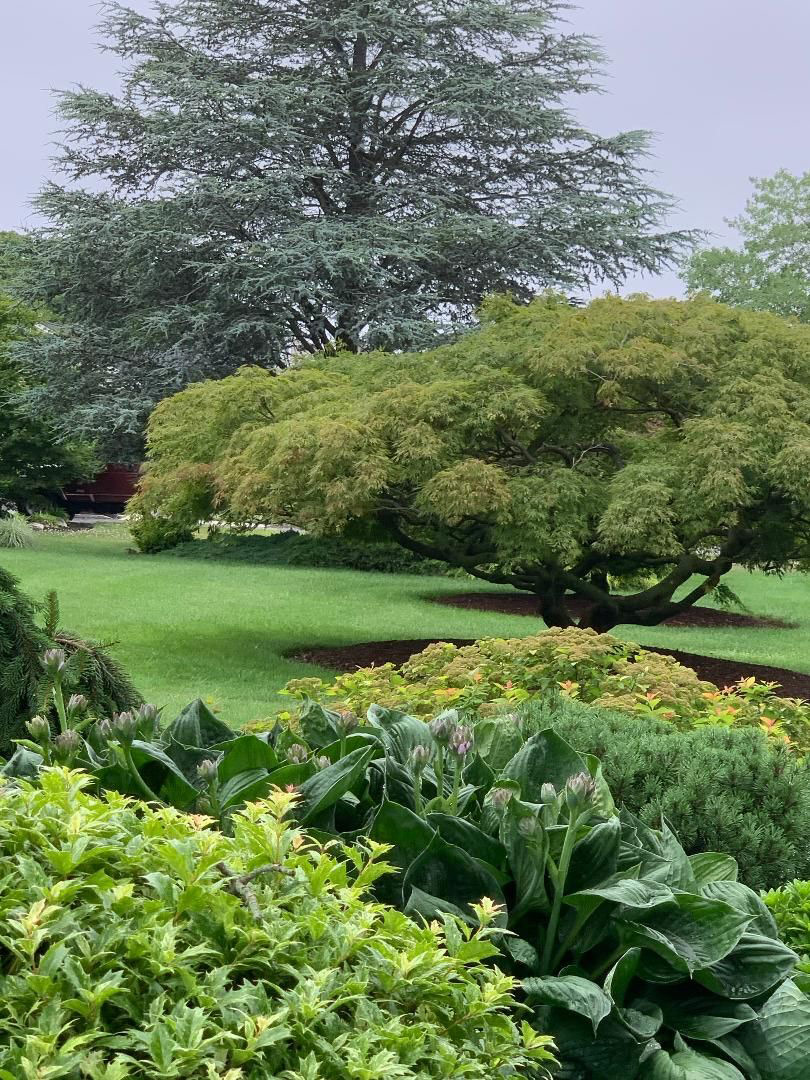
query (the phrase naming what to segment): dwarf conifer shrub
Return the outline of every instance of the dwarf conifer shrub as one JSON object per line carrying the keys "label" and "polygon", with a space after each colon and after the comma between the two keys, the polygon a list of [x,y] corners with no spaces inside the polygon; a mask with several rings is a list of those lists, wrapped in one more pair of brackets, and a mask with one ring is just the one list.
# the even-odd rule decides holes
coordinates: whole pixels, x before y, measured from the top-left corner
{"label": "dwarf conifer shrub", "polygon": [[741,881],[756,889],[771,887],[792,879],[810,877],[810,768],[782,745],[755,729],[706,727],[699,730],[683,732],[666,722],[633,716],[576,702],[561,695],[544,703],[529,703],[520,711],[540,717],[578,750],[597,755],[615,800],[652,825],[658,826],[665,817],[689,854],[713,848],[732,855],[738,863]]}
{"label": "dwarf conifer shrub", "polygon": [[14,577],[0,567],[0,754],[7,754],[13,749],[13,740],[23,736],[25,722],[43,707],[48,691],[48,680],[42,664],[42,654],[54,644],[64,651],[69,662],[69,690],[81,693],[87,698],[93,712],[103,714],[133,707],[141,702],[140,696],[120,664],[99,644],[87,641],[69,631],[58,628],[59,612],[55,597],[51,595],[44,606],[44,617],[38,621],[36,605],[21,592]]}
{"label": "dwarf conifer shrub", "polygon": [[316,847],[281,819],[296,797],[279,791],[264,805],[252,805],[235,818],[233,839],[209,828],[207,821],[170,810],[155,811],[111,793],[104,802],[84,793],[85,777],[58,768],[43,774],[41,788],[6,786],[0,798],[0,1077],[81,1077],[90,1080],[349,1080],[546,1077],[550,1041],[509,1016],[514,981],[483,962],[496,952],[489,928],[474,932],[450,919],[427,928],[369,899],[369,887],[385,870],[380,848],[348,849],[349,863]]}

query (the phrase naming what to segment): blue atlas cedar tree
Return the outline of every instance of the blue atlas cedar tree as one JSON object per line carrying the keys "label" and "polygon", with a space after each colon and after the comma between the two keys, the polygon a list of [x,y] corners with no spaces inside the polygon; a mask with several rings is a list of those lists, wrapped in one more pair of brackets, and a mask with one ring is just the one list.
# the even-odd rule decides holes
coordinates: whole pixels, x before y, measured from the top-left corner
{"label": "blue atlas cedar tree", "polygon": [[573,291],[601,281],[618,283],[638,268],[654,272],[688,246],[692,237],[661,226],[671,201],[649,185],[643,163],[649,136],[637,130],[603,138],[582,128],[568,109],[575,97],[597,89],[602,53],[589,37],[569,32],[563,19],[567,4],[552,0],[249,0],[176,0],[141,14],[114,3],[102,4],[104,46],[120,58],[124,78],[118,94],[79,88],[59,96],[65,134],[59,165],[65,182],[48,184],[35,203],[48,222],[35,241],[28,291],[63,316],[61,328],[25,347],[25,360],[38,382],[28,397],[33,408],[60,399],[59,424],[72,434],[91,432],[119,452],[138,453],[144,420],[156,401],[203,377],[221,377],[245,362],[282,367],[293,353],[317,353],[338,343],[353,350],[419,348],[468,324],[486,294],[507,291],[522,301],[547,286]]}

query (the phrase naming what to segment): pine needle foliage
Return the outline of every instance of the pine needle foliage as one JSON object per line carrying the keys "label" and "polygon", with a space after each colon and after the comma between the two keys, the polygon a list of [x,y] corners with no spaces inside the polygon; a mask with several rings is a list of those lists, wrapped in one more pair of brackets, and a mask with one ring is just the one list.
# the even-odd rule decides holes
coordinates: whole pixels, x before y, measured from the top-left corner
{"label": "pine needle foliage", "polygon": [[794,878],[810,878],[810,766],[756,729],[707,727],[684,732],[665,722],[618,713],[560,696],[541,703],[529,703],[521,710],[547,720],[563,738],[580,751],[598,755],[616,802],[656,827],[665,817],[689,854],[712,848],[732,855],[739,863],[740,879],[754,889],[774,887]]}
{"label": "pine needle foliage", "polygon": [[23,736],[26,721],[47,707],[48,687],[41,659],[43,652],[52,647],[64,648],[70,668],[71,689],[85,695],[94,713],[106,714],[135,707],[142,699],[119,663],[99,644],[86,641],[70,631],[58,629],[59,614],[55,596],[50,594],[40,609],[21,592],[14,577],[0,567],[0,753],[7,754],[13,747],[13,739]]}

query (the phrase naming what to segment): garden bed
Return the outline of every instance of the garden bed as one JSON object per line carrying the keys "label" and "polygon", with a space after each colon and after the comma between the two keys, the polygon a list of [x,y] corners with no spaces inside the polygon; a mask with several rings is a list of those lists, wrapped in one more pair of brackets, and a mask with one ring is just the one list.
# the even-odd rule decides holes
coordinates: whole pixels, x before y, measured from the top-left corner
{"label": "garden bed", "polygon": [[[779,683],[779,696],[810,699],[810,675],[780,668],[690,653],[672,649],[646,647],[649,651],[672,656],[682,664],[696,671],[700,678],[721,687],[732,684],[742,679],[753,677],[759,681]],[[342,672],[389,663],[399,666],[432,643],[432,639],[411,639],[368,642],[345,646],[313,647],[296,650],[291,656],[294,660],[337,670]],[[472,639],[440,638],[459,647],[475,643]]]}
{"label": "garden bed", "polygon": [[[663,625],[696,628],[795,629],[797,624],[773,617],[700,606],[696,606],[665,621]],[[428,597],[432,602],[460,608],[528,616],[539,621],[538,602],[534,595],[517,591],[513,593],[486,592],[460,593]],[[581,618],[589,608],[588,603],[579,598],[572,597],[567,599],[567,606],[575,618]]]}

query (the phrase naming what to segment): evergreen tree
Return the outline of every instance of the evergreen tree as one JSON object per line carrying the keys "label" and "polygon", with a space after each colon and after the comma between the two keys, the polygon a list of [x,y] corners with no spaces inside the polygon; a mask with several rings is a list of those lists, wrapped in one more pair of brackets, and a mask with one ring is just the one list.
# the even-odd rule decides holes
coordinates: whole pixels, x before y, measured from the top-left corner
{"label": "evergreen tree", "polygon": [[60,95],[67,134],[60,161],[66,184],[47,186],[36,203],[51,225],[40,237],[30,290],[64,315],[64,326],[28,347],[28,364],[43,388],[30,392],[34,407],[55,393],[72,402],[62,416],[63,428],[136,443],[144,418],[157,400],[200,378],[223,376],[242,363],[282,366],[293,352],[317,352],[337,342],[350,348],[419,348],[467,322],[485,295],[499,290],[524,300],[547,285],[574,291],[599,281],[621,282],[631,270],[659,270],[690,238],[660,228],[670,201],[648,185],[642,163],[648,136],[637,131],[604,138],[582,129],[568,109],[573,99],[597,88],[601,54],[591,39],[565,30],[561,0],[157,0],[149,16],[106,2],[101,32],[125,69],[120,95],[83,88]]}

